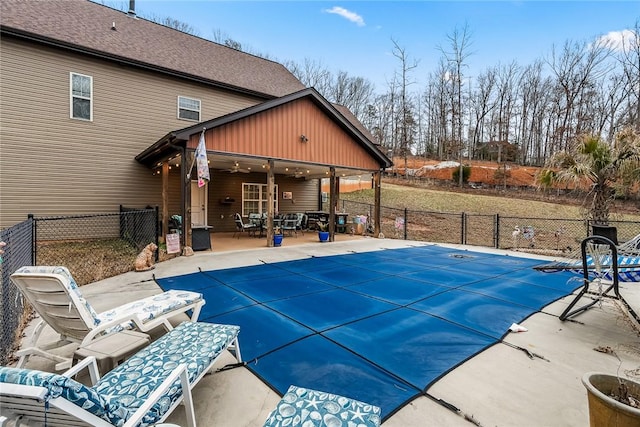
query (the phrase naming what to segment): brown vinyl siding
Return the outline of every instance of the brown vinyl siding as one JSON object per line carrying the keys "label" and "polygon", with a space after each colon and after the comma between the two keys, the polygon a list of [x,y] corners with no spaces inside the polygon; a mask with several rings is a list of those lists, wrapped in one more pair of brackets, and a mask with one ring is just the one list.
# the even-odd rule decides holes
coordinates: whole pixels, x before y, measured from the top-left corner
{"label": "brown vinyl siding", "polygon": [[[206,131],[205,137],[207,150],[218,152],[245,154],[258,157],[305,162],[376,171],[380,168],[379,164],[345,131],[311,101],[303,98]],[[188,146],[193,149],[197,146],[199,135],[195,134],[190,137]],[[308,137],[308,142],[301,142],[299,137],[303,134]]]}
{"label": "brown vinyl siding", "polygon": [[[206,120],[257,104],[261,99],[248,97],[155,73],[119,65],[2,36],[0,43],[2,60],[0,64],[0,97],[2,101],[0,112],[0,227],[7,227],[25,219],[28,213],[45,216],[117,211],[119,205],[138,207],[161,205],[161,177],[135,161],[135,156],[171,130],[187,126],[194,122],[177,119],[177,96],[181,95],[202,100],[201,117]],[[93,122],[69,118],[69,87],[70,71],[93,77]],[[170,178],[171,215],[180,208],[180,176]]]}
{"label": "brown vinyl siding", "polygon": [[[226,172],[211,170],[211,181],[208,186],[209,194],[208,224],[213,227],[213,232],[235,231],[235,224],[233,216],[236,212],[242,213],[242,183],[266,183],[267,174],[259,173],[251,173],[247,174],[237,173],[233,174]],[[275,182],[278,186],[278,206],[281,213],[313,211],[318,210],[319,179],[307,180],[281,176],[276,176]],[[292,191],[295,203],[291,200],[282,200],[282,191]],[[235,200],[231,203],[221,203],[227,197]]]}

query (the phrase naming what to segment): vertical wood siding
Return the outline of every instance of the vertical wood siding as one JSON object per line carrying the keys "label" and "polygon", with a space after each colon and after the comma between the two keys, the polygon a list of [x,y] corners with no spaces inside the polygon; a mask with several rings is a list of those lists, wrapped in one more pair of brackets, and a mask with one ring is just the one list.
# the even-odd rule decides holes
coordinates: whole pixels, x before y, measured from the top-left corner
{"label": "vertical wood siding", "polygon": [[[2,101],[0,112],[0,227],[7,227],[25,219],[28,213],[45,216],[117,211],[119,205],[138,207],[161,205],[161,177],[135,161],[134,157],[170,131],[189,126],[194,123],[177,119],[177,95],[200,99],[202,103],[201,120],[207,120],[257,104],[260,99],[243,96],[166,76],[17,40],[10,37],[0,39],[1,63],[0,97]],[[93,76],[93,122],[69,119],[69,72]],[[180,197],[179,175],[172,169],[170,184],[170,213],[179,213]]]}
{"label": "vertical wood siding", "polygon": [[[205,139],[208,150],[249,155],[275,159],[300,161],[312,163],[377,171],[380,166],[353,138],[332,120],[310,100],[303,98],[231,123],[206,131]],[[199,135],[191,135],[188,146],[195,149],[198,143]],[[299,137],[303,134],[308,138],[309,142],[301,142]]]}

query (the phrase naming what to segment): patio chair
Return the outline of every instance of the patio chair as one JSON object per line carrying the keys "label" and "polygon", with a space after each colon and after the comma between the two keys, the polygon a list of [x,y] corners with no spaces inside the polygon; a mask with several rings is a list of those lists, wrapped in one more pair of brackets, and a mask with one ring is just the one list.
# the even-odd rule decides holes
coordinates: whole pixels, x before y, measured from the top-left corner
{"label": "patio chair", "polygon": [[282,221],[282,227],[283,233],[288,233],[289,236],[293,235],[294,233],[297,238],[297,218],[296,214],[287,214]]}
{"label": "patio chair", "polygon": [[307,215],[303,213],[294,213],[296,214],[291,214],[295,217],[296,221],[296,230],[301,232],[303,236],[304,235],[304,231],[307,227]]}
{"label": "patio chair", "polygon": [[[162,325],[167,331],[173,329],[169,319],[179,314],[191,311],[190,321],[194,322],[198,319],[201,308],[205,303],[201,293],[186,291],[170,290],[163,293],[128,303],[98,314],[81,293],[79,288],[67,268],[59,266],[27,266],[19,269],[11,276],[11,280],[31,304],[41,318],[25,348],[16,353],[20,358],[17,366],[22,368],[31,355],[37,355],[57,362],[55,369],[60,370],[70,367],[72,360],[49,351],[75,342],[83,346],[99,336],[128,329],[136,329],[144,333]],[[59,340],[38,346],[38,338],[47,324],[59,335]]]}
{"label": "patio chair", "polygon": [[268,417],[263,427],[277,427],[289,425],[338,426],[353,426],[376,427],[380,425],[381,419],[380,415],[381,411],[379,407],[335,394],[308,389],[292,385]]}
{"label": "patio chair", "polygon": [[255,232],[260,230],[260,226],[254,223],[244,223],[242,217],[239,213],[234,213],[234,219],[236,226],[236,230],[233,234],[234,238],[237,233],[239,239],[241,233],[247,232],[249,236],[255,236]]}
{"label": "patio chair", "polygon": [[[94,357],[86,358],[69,370],[61,374],[9,367],[0,367],[0,407],[5,421],[15,420],[17,425],[71,426],[84,425],[104,427],[114,426],[141,427],[156,425],[165,421],[180,403],[184,402],[187,426],[196,427],[192,390],[215,363],[226,349],[232,350],[238,362],[242,361],[238,344],[239,326],[195,322],[185,322],[134,355],[128,360],[100,378]],[[70,377],[88,367],[92,386],[83,385]]]}

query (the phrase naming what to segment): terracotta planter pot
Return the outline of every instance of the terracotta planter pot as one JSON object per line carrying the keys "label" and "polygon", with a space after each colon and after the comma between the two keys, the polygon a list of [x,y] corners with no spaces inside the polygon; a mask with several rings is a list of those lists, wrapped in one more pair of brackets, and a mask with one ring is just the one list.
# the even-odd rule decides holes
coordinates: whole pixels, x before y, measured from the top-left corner
{"label": "terracotta planter pot", "polygon": [[591,372],[583,376],[582,381],[587,390],[589,409],[590,427],[635,427],[640,426],[640,409],[625,404],[618,401],[610,396],[617,392],[619,381],[626,385],[629,393],[635,397],[640,397],[640,383],[639,383],[613,375]]}

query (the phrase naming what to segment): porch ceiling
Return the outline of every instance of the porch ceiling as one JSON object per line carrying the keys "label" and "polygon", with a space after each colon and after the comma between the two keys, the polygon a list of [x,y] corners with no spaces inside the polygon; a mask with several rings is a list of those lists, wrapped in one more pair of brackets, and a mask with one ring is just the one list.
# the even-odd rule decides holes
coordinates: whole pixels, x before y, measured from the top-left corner
{"label": "porch ceiling", "polygon": [[[237,155],[208,153],[207,155],[210,169],[218,170],[241,174],[249,172],[266,173],[266,167],[268,163],[268,159]],[[313,164],[281,160],[274,159],[274,174],[288,176],[304,179],[310,179],[329,178],[330,174],[330,167],[327,165]],[[336,177],[370,176],[373,171],[336,167]],[[169,160],[170,165],[179,167],[181,163],[181,155],[179,154]],[[162,163],[158,163],[155,168],[160,168]]]}

